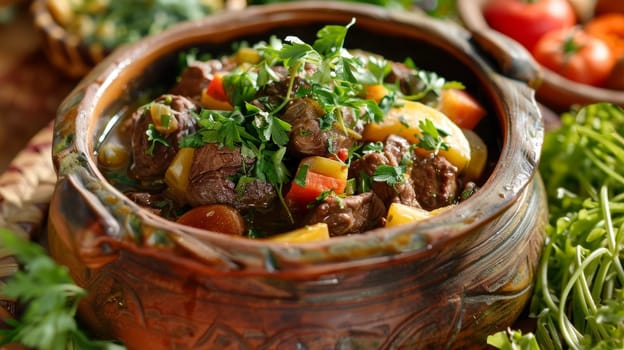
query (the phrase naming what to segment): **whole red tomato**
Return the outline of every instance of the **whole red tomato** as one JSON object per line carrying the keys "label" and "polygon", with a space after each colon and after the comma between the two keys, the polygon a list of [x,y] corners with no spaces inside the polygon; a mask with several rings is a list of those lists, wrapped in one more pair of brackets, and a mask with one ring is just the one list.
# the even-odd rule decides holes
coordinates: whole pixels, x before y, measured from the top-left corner
{"label": "whole red tomato", "polygon": [[616,60],[613,54],[604,41],[587,33],[580,28],[570,28],[546,33],[537,43],[532,53],[534,57],[540,64],[554,72],[568,79],[585,84],[597,86],[603,85],[614,67]]}
{"label": "whole red tomato", "polygon": [[491,0],[483,7],[483,15],[490,27],[504,34],[517,41],[530,51],[541,36],[548,32],[559,29],[571,27],[576,24],[576,15],[572,6],[567,0]]}

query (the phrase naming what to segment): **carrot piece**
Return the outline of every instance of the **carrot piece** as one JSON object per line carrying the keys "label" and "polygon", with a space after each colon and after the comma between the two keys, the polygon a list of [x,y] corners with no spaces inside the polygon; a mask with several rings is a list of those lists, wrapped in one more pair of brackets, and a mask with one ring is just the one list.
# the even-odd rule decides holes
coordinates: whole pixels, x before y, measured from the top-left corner
{"label": "carrot piece", "polygon": [[305,187],[293,181],[289,190],[285,198],[298,203],[305,204],[312,202],[323,192],[331,190],[337,194],[342,194],[346,186],[346,180],[335,178],[317,173],[312,171],[308,171],[305,180]]}
{"label": "carrot piece", "polygon": [[201,104],[204,108],[216,110],[231,111],[234,109],[230,102],[226,100],[220,100],[208,94],[205,89],[201,96]]}
{"label": "carrot piece", "polygon": [[384,85],[380,84],[376,84],[372,85],[366,85],[364,86],[365,92],[365,96],[367,99],[371,99],[377,102],[378,103],[388,94],[388,90],[387,89]]}
{"label": "carrot piece", "polygon": [[219,204],[210,204],[193,208],[177,219],[177,223],[206,230],[227,234],[240,236],[244,234],[245,230],[245,221],[241,214],[234,208],[227,205]]}
{"label": "carrot piece", "polygon": [[439,110],[452,120],[456,124],[461,128],[468,129],[473,129],[486,114],[485,110],[473,97],[463,90],[457,89],[445,89],[441,91],[439,106]]}

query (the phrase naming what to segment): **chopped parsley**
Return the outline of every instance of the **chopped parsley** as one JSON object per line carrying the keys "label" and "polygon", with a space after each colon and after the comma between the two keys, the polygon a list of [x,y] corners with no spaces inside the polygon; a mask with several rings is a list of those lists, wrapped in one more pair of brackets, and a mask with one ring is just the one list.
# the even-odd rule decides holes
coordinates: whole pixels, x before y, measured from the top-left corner
{"label": "chopped parsley", "polygon": [[147,130],[146,131],[147,138],[151,143],[150,147],[146,150],[146,154],[151,155],[153,154],[154,149],[156,145],[156,143],[159,143],[166,147],[169,147],[170,145],[167,141],[157,129],[153,123],[150,123]]}
{"label": "chopped parsley", "polygon": [[371,142],[364,145],[362,149],[362,153],[364,154],[380,152],[383,152],[384,146],[383,142],[379,141],[375,142]]}
{"label": "chopped parsley", "polygon": [[334,192],[333,190],[328,190],[324,191],[316,197],[314,201],[308,204],[308,207],[315,207],[315,206],[329,198],[333,198],[336,202],[338,204],[338,208],[340,209],[344,209],[345,207],[344,201],[342,197]]}
{"label": "chopped parsley", "polygon": [[401,184],[405,182],[405,172],[406,168],[404,165],[394,166],[382,164],[376,167],[374,174],[372,176],[372,180],[376,182],[384,182],[390,186],[394,187]]}
{"label": "chopped parsley", "polygon": [[436,154],[441,150],[448,150],[449,146],[443,140],[443,138],[449,136],[449,133],[436,127],[434,123],[430,119],[426,119],[423,121],[419,121],[419,127],[422,133],[421,135],[416,135],[418,142],[417,146],[421,148],[429,151],[433,151],[434,154]]}
{"label": "chopped parsley", "polygon": [[306,187],[307,172],[308,174],[309,165],[307,164],[302,164],[299,168],[297,173],[293,181],[293,182],[302,187]]}

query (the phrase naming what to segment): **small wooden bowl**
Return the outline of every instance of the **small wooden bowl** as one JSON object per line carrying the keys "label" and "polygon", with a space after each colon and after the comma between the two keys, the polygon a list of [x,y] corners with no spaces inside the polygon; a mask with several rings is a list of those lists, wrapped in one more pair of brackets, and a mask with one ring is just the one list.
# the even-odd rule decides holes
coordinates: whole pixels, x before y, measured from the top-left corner
{"label": "small wooden bowl", "polygon": [[[565,78],[542,66],[540,66],[542,73],[542,80],[537,89],[537,100],[554,111],[559,112],[564,112],[569,110],[576,105],[580,106],[598,102],[609,102],[624,106],[624,91],[601,88],[575,82]],[[483,16],[482,8],[489,0],[457,0],[457,6],[458,12],[461,19],[466,27],[477,36],[485,38],[493,38],[505,35],[490,28]],[[518,44],[517,50],[526,50]]]}
{"label": "small wooden bowl", "polygon": [[[531,295],[534,276],[544,238],[547,215],[545,196],[537,171],[544,130],[540,112],[528,84],[502,75],[481,56],[482,48],[475,46],[468,32],[458,26],[413,13],[395,12],[369,5],[322,1],[290,3],[253,7],[193,23],[186,23],[111,54],[73,90],[60,108],[55,126],[53,156],[59,179],[50,205],[48,238],[51,256],[68,267],[74,280],[90,292],[78,310],[85,323],[101,337],[119,339],[131,349],[240,349],[327,349],[346,348],[369,349],[429,349],[483,346],[488,335],[512,325],[521,313]],[[228,236],[172,223],[140,207],[107,182],[97,166],[97,149],[103,126],[146,89],[160,82],[172,82],[179,52],[195,47],[216,54],[229,50],[232,41],[256,42],[274,36],[295,35],[309,42],[324,24],[348,24],[355,17],[357,23],[350,29],[346,47],[364,49],[398,61],[412,56],[417,66],[437,72],[448,79],[460,81],[485,104],[488,114],[478,131],[485,139],[492,155],[491,174],[475,196],[427,221],[309,243],[285,244]],[[531,72],[530,61],[517,57],[511,65],[516,72]],[[162,247],[152,238],[157,236],[170,243]]]}

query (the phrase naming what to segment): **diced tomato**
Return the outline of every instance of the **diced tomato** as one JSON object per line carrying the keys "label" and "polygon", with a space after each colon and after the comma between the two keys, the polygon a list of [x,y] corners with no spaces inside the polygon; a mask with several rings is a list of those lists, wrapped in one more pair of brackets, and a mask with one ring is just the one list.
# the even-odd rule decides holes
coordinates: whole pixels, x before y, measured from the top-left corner
{"label": "diced tomato", "polygon": [[346,180],[335,178],[310,171],[308,170],[305,181],[305,186],[301,186],[295,182],[292,182],[290,189],[285,198],[298,203],[305,204],[312,202],[321,194],[326,191],[331,190],[337,194],[342,194],[346,186]]}
{"label": "diced tomato", "polygon": [[223,101],[229,101],[223,85],[223,79],[221,75],[215,75],[209,84],[206,89],[206,94],[218,100]]}
{"label": "diced tomato", "polygon": [[346,148],[341,148],[337,153],[337,157],[340,161],[345,162],[347,161],[349,154],[349,150]]}

